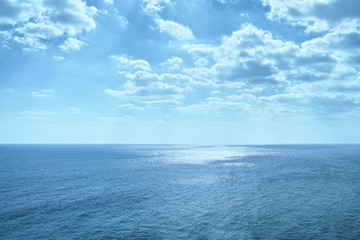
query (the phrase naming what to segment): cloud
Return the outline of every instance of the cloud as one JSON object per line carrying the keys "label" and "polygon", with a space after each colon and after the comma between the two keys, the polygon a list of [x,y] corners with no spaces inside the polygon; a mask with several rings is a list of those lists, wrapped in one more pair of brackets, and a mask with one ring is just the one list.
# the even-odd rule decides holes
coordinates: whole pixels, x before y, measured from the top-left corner
{"label": "cloud", "polygon": [[194,63],[195,66],[200,67],[204,67],[208,65],[208,60],[205,58],[198,58]]}
{"label": "cloud", "polygon": [[120,70],[124,70],[133,72],[137,70],[150,71],[151,71],[151,69],[150,65],[147,61],[142,59],[132,60],[123,55],[122,56],[118,56],[114,55],[110,57],[115,60],[117,64],[117,66]]}
{"label": "cloud", "polygon": [[105,3],[110,4],[114,4],[114,0],[103,0],[104,2]]}
{"label": "cloud", "polygon": [[360,20],[358,12],[360,8],[360,2],[352,0],[334,0],[330,1],[326,0],[313,0],[293,1],[271,0],[262,0],[263,4],[270,7],[270,11],[267,16],[271,20],[279,20],[283,19],[291,23],[291,24],[304,26],[308,32],[316,32],[329,31],[330,29],[353,28],[359,26]]}
{"label": "cloud", "polygon": [[47,45],[46,44],[39,41],[39,39],[30,36],[24,37],[14,36],[13,39],[14,41],[23,45],[27,47],[22,48],[26,51],[30,51],[41,50],[47,49]]}
{"label": "cloud", "polygon": [[[220,45],[216,46],[202,45],[184,45],[186,51],[198,60],[194,62],[194,67],[183,70],[194,79],[200,80],[201,84],[227,84],[227,82],[238,82],[253,85],[260,85],[269,86],[278,85],[279,87],[295,83],[321,81],[329,79],[343,79],[345,75],[352,76],[356,71],[355,66],[357,62],[358,55],[355,50],[359,47],[358,39],[360,36],[358,33],[336,33],[332,32],[320,37],[309,40],[298,45],[293,42],[277,39],[269,32],[257,28],[251,24],[243,24],[239,30],[235,31],[229,36],[224,36]],[[354,66],[353,70],[350,66]]]}
{"label": "cloud", "polygon": [[54,90],[50,89],[43,89],[45,90],[41,90],[32,92],[32,96],[37,97],[49,97],[51,93],[55,92]]}
{"label": "cloud", "polygon": [[147,14],[151,15],[155,15],[163,10],[164,6],[171,3],[171,0],[144,0],[142,1],[143,5],[143,11]]}
{"label": "cloud", "polygon": [[218,90],[214,90],[209,93],[212,95],[216,95],[222,93]]}
{"label": "cloud", "polygon": [[44,8],[49,11],[48,17],[51,23],[55,23],[66,33],[70,35],[74,35],[84,31],[88,31],[94,29],[96,25],[93,16],[97,14],[97,9],[92,6],[86,6],[86,3],[80,0],[71,0],[60,1],[48,0],[44,2]]}
{"label": "cloud", "polygon": [[224,99],[217,97],[209,97],[204,101],[197,104],[191,104],[193,105],[179,107],[177,108],[180,112],[189,113],[199,113],[197,114],[204,113],[213,112],[218,113],[222,110],[246,110],[250,108],[250,105],[246,103],[242,102],[224,100]]}
{"label": "cloud", "polygon": [[[174,104],[177,110],[184,113],[209,112],[219,114],[223,111],[235,110],[240,112],[250,110],[261,119],[261,112],[266,111],[268,115],[288,113],[297,114],[316,114],[316,109],[321,109],[321,114],[325,115],[326,111],[339,113],[359,109],[358,90],[353,86],[360,83],[359,70],[360,56],[357,50],[360,46],[360,37],[359,33],[348,28],[344,31],[335,31],[326,32],[303,42],[297,43],[279,37],[250,23],[245,23],[230,34],[223,36],[218,43],[209,44],[199,39],[191,43],[184,41],[177,42],[181,58],[173,57],[165,59],[160,63],[152,67],[148,61],[141,59],[134,59],[128,56],[113,56],[116,61],[121,78],[124,82],[117,88],[109,88],[105,90],[106,94],[124,99],[135,106],[139,103],[155,106],[159,104]],[[156,14],[154,21],[159,25],[168,23]],[[194,97],[193,93],[200,93],[201,97]],[[132,106],[124,104],[124,108]],[[177,31],[175,26],[171,31]],[[194,38],[192,34],[188,39]],[[177,35],[171,34],[176,39]]]}
{"label": "cloud", "polygon": [[171,0],[143,0],[143,12],[153,18],[155,25],[149,27],[154,30],[159,30],[160,33],[166,33],[172,37],[176,40],[181,42],[193,40],[194,36],[189,26],[185,26],[180,23],[169,20],[165,20],[160,16],[160,12],[164,9],[165,6],[171,4]]}
{"label": "cloud", "polygon": [[162,64],[161,62],[160,66],[167,69],[168,70],[176,70],[180,69],[183,63],[183,59],[182,59],[178,57],[173,57],[168,59],[166,59]]}
{"label": "cloud", "polygon": [[[183,95],[184,93],[192,90],[192,88],[186,84],[190,79],[187,75],[168,72],[178,70],[183,61],[181,58],[175,57],[166,60],[160,64],[162,74],[154,73],[150,64],[146,60],[140,59],[132,59],[126,56],[114,56],[116,55],[110,57],[114,60],[119,70],[118,72],[126,81],[116,89],[110,88],[105,89],[104,92],[112,96],[128,100],[133,105],[120,105],[119,107],[131,109],[129,108],[140,110],[139,108],[135,107],[134,102],[140,103],[144,103],[148,105],[167,104],[178,104],[180,99],[184,98]],[[147,109],[150,106],[146,106]]]}
{"label": "cloud", "polygon": [[[141,88],[138,88],[129,82],[127,82],[127,83],[123,85],[123,89],[121,90],[107,89],[106,88],[104,92],[114,97],[120,97],[134,94],[140,91]],[[132,85],[129,87],[130,83]]]}
{"label": "cloud", "polygon": [[[211,86],[215,88],[223,88],[227,94],[237,91],[241,93],[252,92],[256,96],[241,101],[245,107],[251,107],[255,113],[259,106],[266,108],[269,114],[277,112],[293,112],[297,113],[304,112],[315,114],[318,107],[323,113],[327,112],[355,111],[358,107],[355,92],[356,88],[338,86],[356,82],[359,84],[358,62],[359,56],[358,51],[360,35],[355,32],[330,32],[299,44],[274,37],[270,32],[259,29],[251,24],[243,24],[240,29],[228,36],[224,36],[219,46],[213,45],[195,44],[183,46],[186,51],[196,59],[204,59],[204,64],[194,61],[194,67],[184,69],[185,73],[191,76],[199,86]],[[210,98],[205,101],[177,108],[183,112],[217,112],[225,109],[233,101],[214,99]],[[336,93],[331,89],[349,89],[350,92],[344,95],[343,91]],[[259,87],[259,91],[251,91]]]}
{"label": "cloud", "polygon": [[261,30],[250,24],[243,24],[239,30],[235,31],[230,35],[222,38],[220,45],[216,46],[212,46],[200,44],[185,45],[183,46],[196,60],[193,68],[188,68],[184,70],[187,74],[192,76],[198,83],[211,85],[222,84],[229,82],[238,82],[250,84],[263,84],[267,85],[280,84],[285,81],[282,76],[282,70],[290,69],[288,58],[293,58],[300,49],[295,43],[275,39],[270,32]]}
{"label": "cloud", "polygon": [[262,96],[258,98],[264,104],[273,112],[278,112],[278,109],[296,113],[311,114],[326,116],[330,118],[340,117],[336,113],[353,112],[358,112],[360,105],[359,99],[360,95],[358,84],[359,80],[342,82],[335,80],[326,80],[328,81],[316,82],[306,82],[296,85],[291,86],[285,89],[280,93],[274,93],[268,96]]}
{"label": "cloud", "polygon": [[85,43],[75,38],[69,38],[65,40],[59,47],[62,51],[79,50],[80,50],[83,45],[87,45]]}
{"label": "cloud", "polygon": [[115,97],[130,97],[134,99],[136,98],[160,98],[173,96],[180,95],[185,91],[190,90],[187,88],[182,88],[177,86],[159,82],[153,82],[149,83],[146,87],[136,86],[132,81],[128,81],[123,85],[121,90],[105,89],[105,93],[109,94]]}
{"label": "cloud", "polygon": [[9,24],[13,25],[17,23],[18,22],[20,22],[28,20],[32,13],[32,8],[37,8],[37,4],[34,0],[34,2],[28,1],[18,1],[4,0],[0,2],[0,24]]}
{"label": "cloud", "polygon": [[193,33],[192,33],[191,29],[187,26],[185,26],[176,22],[168,20],[164,20],[160,18],[158,18],[154,20],[160,32],[163,32],[168,34],[177,40],[182,41],[186,41],[194,39]]}
{"label": "cloud", "polygon": [[122,104],[118,105],[118,108],[125,108],[129,110],[136,110],[141,111],[145,110],[145,108],[136,106],[134,104],[130,103],[125,103],[127,104]]}
{"label": "cloud", "polygon": [[80,33],[91,30],[95,28],[95,21],[93,17],[96,15],[97,11],[96,7],[86,5],[86,3],[80,0],[71,0],[57,1],[51,0],[37,1],[33,0],[17,1],[3,0],[0,4],[0,26],[6,24],[6,30],[12,40],[21,44],[25,50],[40,50],[48,48],[49,41],[47,40],[66,36],[73,37]]}
{"label": "cloud", "polygon": [[65,58],[63,56],[55,55],[54,54],[53,59],[58,62],[65,60]]}

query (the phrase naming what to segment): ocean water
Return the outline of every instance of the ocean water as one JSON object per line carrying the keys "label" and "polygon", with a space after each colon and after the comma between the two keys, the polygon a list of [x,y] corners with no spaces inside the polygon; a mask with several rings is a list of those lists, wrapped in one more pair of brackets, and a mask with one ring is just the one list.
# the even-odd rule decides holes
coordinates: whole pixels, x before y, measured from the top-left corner
{"label": "ocean water", "polygon": [[252,146],[191,146],[169,145],[0,145],[0,239],[360,239],[360,145],[292,145]]}

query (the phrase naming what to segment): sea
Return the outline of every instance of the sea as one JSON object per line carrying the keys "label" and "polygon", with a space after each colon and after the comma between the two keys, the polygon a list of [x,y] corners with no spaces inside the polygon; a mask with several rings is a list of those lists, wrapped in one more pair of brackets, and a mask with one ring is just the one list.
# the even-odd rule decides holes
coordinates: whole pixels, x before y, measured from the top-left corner
{"label": "sea", "polygon": [[2,144],[0,148],[0,239],[209,239],[360,239],[360,145],[267,145],[241,146],[149,145],[40,145]]}

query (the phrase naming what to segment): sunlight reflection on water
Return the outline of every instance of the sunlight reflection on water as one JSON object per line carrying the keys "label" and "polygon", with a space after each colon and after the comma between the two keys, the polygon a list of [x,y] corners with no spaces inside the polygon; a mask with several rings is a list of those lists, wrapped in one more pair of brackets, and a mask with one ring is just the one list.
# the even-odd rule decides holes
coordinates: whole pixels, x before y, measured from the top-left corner
{"label": "sunlight reflection on water", "polygon": [[180,150],[177,149],[173,150],[167,150],[166,152],[161,150],[156,150],[155,155],[158,155],[157,161],[170,164],[205,164],[210,163],[215,161],[219,161],[236,160],[237,162],[230,163],[224,163],[224,165],[229,166],[243,166],[250,167],[256,165],[253,163],[239,162],[238,161],[245,157],[254,156],[260,156],[265,154],[264,152],[244,147],[240,147],[235,149],[230,149],[227,147],[196,147]]}

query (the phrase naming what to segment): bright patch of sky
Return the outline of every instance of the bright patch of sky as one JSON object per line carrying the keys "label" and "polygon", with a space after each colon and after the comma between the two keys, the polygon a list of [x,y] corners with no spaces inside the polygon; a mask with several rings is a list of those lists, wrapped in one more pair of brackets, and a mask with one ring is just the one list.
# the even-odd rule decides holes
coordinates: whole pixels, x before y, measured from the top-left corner
{"label": "bright patch of sky", "polygon": [[360,0],[198,0],[104,0],[100,1],[88,0],[2,0],[0,6],[0,143],[168,143],[201,144],[334,143],[360,143],[360,10]]}

